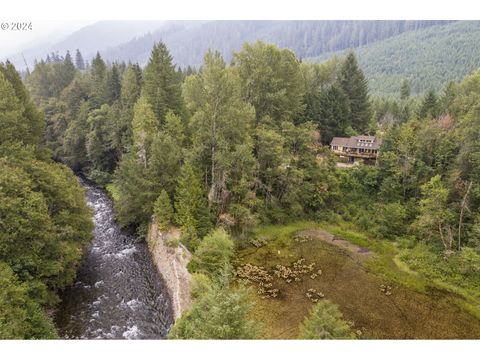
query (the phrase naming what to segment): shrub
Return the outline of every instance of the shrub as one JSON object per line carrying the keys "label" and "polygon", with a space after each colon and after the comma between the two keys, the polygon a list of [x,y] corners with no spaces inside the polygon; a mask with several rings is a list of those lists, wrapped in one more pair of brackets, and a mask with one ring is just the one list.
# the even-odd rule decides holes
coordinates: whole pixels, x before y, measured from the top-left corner
{"label": "shrub", "polygon": [[198,272],[204,273],[210,276],[217,276],[225,265],[230,263],[230,261],[234,254],[234,243],[224,229],[220,228],[208,235],[202,240],[197,248],[191,261],[190,269],[194,269]]}
{"label": "shrub", "polygon": [[247,289],[231,289],[228,284],[219,285],[217,284],[207,291],[193,302],[192,308],[177,321],[169,334],[169,339],[253,339],[257,337],[258,333],[258,326],[251,320],[249,320],[249,313],[253,305]]}
{"label": "shrub", "polygon": [[314,306],[309,315],[304,321],[300,328],[299,338],[302,339],[355,339],[355,335],[351,330],[349,325],[343,319],[343,317],[337,305],[334,304],[327,300],[322,300]]}

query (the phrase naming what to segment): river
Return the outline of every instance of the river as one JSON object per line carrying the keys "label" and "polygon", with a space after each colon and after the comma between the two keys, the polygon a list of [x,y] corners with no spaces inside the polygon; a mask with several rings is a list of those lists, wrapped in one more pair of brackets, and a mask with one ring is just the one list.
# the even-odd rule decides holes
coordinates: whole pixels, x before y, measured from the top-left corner
{"label": "river", "polygon": [[146,243],[123,231],[115,223],[111,200],[105,192],[81,180],[80,181],[85,188],[88,205],[93,209],[94,223],[94,240],[85,253],[74,284],[63,291],[61,295],[62,302],[55,315],[55,321],[60,337],[70,339],[160,339],[165,338],[173,322],[171,304],[162,280],[153,263]]}

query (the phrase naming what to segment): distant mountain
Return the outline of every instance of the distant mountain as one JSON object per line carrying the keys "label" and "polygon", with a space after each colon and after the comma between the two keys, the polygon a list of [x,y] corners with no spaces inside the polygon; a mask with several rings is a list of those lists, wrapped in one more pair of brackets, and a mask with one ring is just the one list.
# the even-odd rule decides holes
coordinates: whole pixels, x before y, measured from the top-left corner
{"label": "distant mountain", "polygon": [[[355,49],[360,64],[368,79],[371,92],[375,94],[399,94],[401,81],[404,77],[410,81],[413,93],[422,93],[430,88],[439,89],[443,88],[450,80],[459,81],[467,74],[480,67],[480,21],[462,21],[438,25],[403,33],[375,43],[359,47]],[[307,61],[320,62],[334,55],[344,56],[345,51],[339,51],[325,54]]]}
{"label": "distant mountain", "polygon": [[[245,42],[260,40],[293,50],[303,61],[322,61],[334,55],[343,56],[348,49],[354,49],[369,81],[372,94],[397,94],[402,78],[410,79],[413,93],[421,93],[430,87],[441,88],[450,80],[459,80],[468,73],[480,66],[480,21],[352,21],[346,20],[322,21],[103,21],[84,27],[52,45],[40,44],[23,52],[28,63],[31,68],[35,59],[45,58],[50,52],[58,52],[63,56],[68,49],[73,53],[79,47],[85,59],[90,60],[98,50],[107,61],[132,61],[143,65],[147,62],[154,43],[160,41],[166,42],[176,64],[182,67],[200,65],[206,51],[210,48],[220,51],[228,63],[234,51],[238,51]],[[25,68],[21,53],[10,58],[19,69]]]}
{"label": "distant mountain", "polygon": [[377,42],[405,32],[410,32],[436,25],[449,23],[446,21],[340,21],[232,21],[182,22],[170,23],[154,32],[101,52],[106,59],[138,62],[145,65],[154,42],[162,41],[166,43],[177,65],[184,67],[188,65],[197,66],[201,64],[205,52],[210,48],[220,51],[228,61],[231,57],[233,51],[238,51],[245,41],[255,41],[260,39],[292,50],[301,58],[317,56],[324,53],[356,47]]}
{"label": "distant mountain", "polygon": [[[100,21],[74,32],[53,44],[47,43],[39,44],[22,52],[30,68],[32,68],[35,60],[45,58],[48,54],[57,52],[63,56],[68,49],[73,54],[78,47],[82,53],[84,58],[88,60],[92,58],[98,50],[102,50],[129,41],[136,37],[142,36],[161,27],[166,22],[162,21]],[[13,62],[17,68],[24,69],[25,65],[21,53],[9,57],[9,60]]]}

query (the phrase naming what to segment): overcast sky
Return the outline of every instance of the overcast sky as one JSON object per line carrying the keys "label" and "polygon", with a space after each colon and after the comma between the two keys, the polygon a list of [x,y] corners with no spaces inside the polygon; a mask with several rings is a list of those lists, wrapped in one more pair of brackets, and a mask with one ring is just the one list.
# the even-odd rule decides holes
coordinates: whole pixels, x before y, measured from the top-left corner
{"label": "overcast sky", "polygon": [[[96,21],[32,21],[32,26],[33,30],[18,31],[6,30],[0,30],[0,59],[17,53],[24,49],[43,43],[58,41],[59,40],[72,32],[95,22]],[[10,28],[11,23],[9,23]]]}

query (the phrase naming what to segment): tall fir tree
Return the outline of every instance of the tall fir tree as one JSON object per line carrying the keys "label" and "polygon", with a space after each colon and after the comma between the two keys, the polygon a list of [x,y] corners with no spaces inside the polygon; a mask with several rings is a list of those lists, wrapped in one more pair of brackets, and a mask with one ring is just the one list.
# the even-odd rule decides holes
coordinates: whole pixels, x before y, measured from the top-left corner
{"label": "tall fir tree", "polygon": [[119,100],[121,95],[121,85],[120,76],[118,66],[115,62],[107,72],[105,83],[105,89],[106,93],[105,95],[107,103],[110,105]]}
{"label": "tall fir tree", "polygon": [[75,61],[75,65],[78,70],[82,71],[86,70],[86,68],[84,60],[82,55],[79,49],[76,50]]}
{"label": "tall fir tree", "polygon": [[175,201],[176,221],[184,233],[190,233],[190,244],[193,248],[197,241],[207,234],[211,227],[211,223],[205,193],[201,184],[197,171],[188,163],[183,165],[180,173],[175,194]]}
{"label": "tall fir tree", "polygon": [[339,77],[339,82],[348,99],[350,110],[350,118],[349,125],[356,131],[363,134],[368,128],[371,117],[371,109],[368,92],[368,84],[363,73],[358,64],[355,55],[353,51],[350,51],[346,57],[341,67]]}
{"label": "tall fir tree", "polygon": [[149,61],[144,71],[143,78],[143,87],[142,92],[146,99],[150,104],[159,124],[163,124],[166,115],[169,110],[178,115],[184,115],[184,106],[181,94],[181,79],[172,62],[172,57],[164,43],[161,42],[154,45]]}
{"label": "tall fir tree", "polygon": [[90,72],[91,80],[91,98],[90,100],[94,107],[99,107],[106,102],[105,86],[105,82],[107,73],[107,67],[101,56],[99,52],[97,52],[96,57],[92,61]]}
{"label": "tall fir tree", "polygon": [[439,103],[438,98],[434,90],[430,89],[425,95],[422,101],[418,110],[418,114],[419,118],[423,119],[430,118],[436,118],[439,114]]}
{"label": "tall fir tree", "polygon": [[409,81],[406,79],[402,79],[400,91],[400,98],[401,100],[405,100],[409,99],[411,93],[411,89]]}

